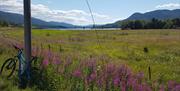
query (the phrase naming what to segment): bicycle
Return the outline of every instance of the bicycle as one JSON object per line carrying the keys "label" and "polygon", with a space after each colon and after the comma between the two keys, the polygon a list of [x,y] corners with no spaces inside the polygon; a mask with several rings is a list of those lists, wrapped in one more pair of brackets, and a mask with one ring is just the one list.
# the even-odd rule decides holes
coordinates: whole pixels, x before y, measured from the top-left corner
{"label": "bicycle", "polygon": [[[0,71],[0,75],[2,75],[2,74],[6,76],[7,76],[8,79],[11,78],[11,77],[15,71],[16,70],[16,66],[17,62],[19,62],[19,66],[18,75],[20,76],[25,72],[27,63],[25,60],[23,52],[23,49],[21,48],[16,47],[18,46],[13,45],[14,48],[18,51],[17,55],[12,58],[7,59],[3,64],[1,67]],[[31,63],[30,61],[31,65],[34,60],[34,64],[35,64],[38,58],[36,56],[32,56]]]}

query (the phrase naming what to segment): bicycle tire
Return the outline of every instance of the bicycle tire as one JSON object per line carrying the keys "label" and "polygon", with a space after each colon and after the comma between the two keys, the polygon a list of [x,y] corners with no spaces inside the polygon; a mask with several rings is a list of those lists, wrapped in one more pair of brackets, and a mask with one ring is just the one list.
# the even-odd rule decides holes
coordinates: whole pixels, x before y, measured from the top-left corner
{"label": "bicycle tire", "polygon": [[[4,67],[11,66],[9,65],[13,66],[8,68],[10,69],[5,68],[8,70],[12,70],[7,76],[7,78],[10,78],[13,74],[16,68],[16,63],[15,59],[11,58],[10,58],[6,60],[3,64],[0,71],[0,75],[2,75]],[[11,65],[11,63],[12,63],[12,64]]]}

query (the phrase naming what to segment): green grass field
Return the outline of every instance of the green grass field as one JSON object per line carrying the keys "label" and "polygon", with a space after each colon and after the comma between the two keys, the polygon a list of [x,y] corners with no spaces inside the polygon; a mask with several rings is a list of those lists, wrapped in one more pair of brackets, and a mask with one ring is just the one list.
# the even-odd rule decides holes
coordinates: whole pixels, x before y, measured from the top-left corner
{"label": "green grass field", "polygon": [[[98,60],[106,60],[111,63],[118,64],[126,64],[132,69],[134,73],[144,72],[145,80],[148,79],[148,67],[151,66],[152,76],[152,81],[161,81],[163,84],[170,80],[173,80],[180,83],[180,30],[117,30],[111,31],[113,30],[108,30],[98,31],[98,34],[96,35],[95,31],[76,31],[68,30],[70,31],[64,30],[43,30],[33,29],[32,34],[32,46],[37,47],[43,50],[50,48],[53,52],[60,54],[61,60],[63,60],[68,57],[80,60],[81,59],[85,59],[90,57],[94,57]],[[23,44],[23,29],[19,28],[0,28],[0,66],[4,61],[4,60],[15,55],[16,51],[12,48],[11,48],[10,44],[15,42],[18,43]],[[144,48],[147,48],[149,50],[148,53],[144,53]],[[7,82],[2,80],[0,80],[0,84],[5,84]],[[7,84],[11,83],[11,81],[6,81],[8,82]]]}

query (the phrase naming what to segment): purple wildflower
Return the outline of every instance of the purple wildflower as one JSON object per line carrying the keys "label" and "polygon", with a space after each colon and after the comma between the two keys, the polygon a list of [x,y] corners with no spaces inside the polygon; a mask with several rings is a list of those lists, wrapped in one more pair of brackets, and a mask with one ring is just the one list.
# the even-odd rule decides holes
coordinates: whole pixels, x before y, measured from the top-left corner
{"label": "purple wildflower", "polygon": [[52,56],[51,50],[50,52],[49,50],[46,56],[50,59]]}
{"label": "purple wildflower", "polygon": [[141,84],[143,85],[143,91],[152,91],[150,86],[146,83]]}
{"label": "purple wildflower", "polygon": [[158,91],[165,91],[165,89],[164,85],[160,85],[160,90]]}
{"label": "purple wildflower", "polygon": [[103,84],[103,80],[104,79],[100,78],[99,79],[98,78],[96,82],[98,86],[99,87],[101,88]]}
{"label": "purple wildflower", "polygon": [[168,90],[170,91],[175,87],[176,83],[173,81],[168,81]]}
{"label": "purple wildflower", "polygon": [[120,78],[118,77],[116,77],[113,81],[114,86],[118,87],[120,83]]}
{"label": "purple wildflower", "polygon": [[95,80],[96,78],[96,73],[94,71],[90,76],[91,80]]}
{"label": "purple wildflower", "polygon": [[81,78],[82,74],[81,70],[77,69],[78,70],[75,70],[72,74],[74,77]]}
{"label": "purple wildflower", "polygon": [[130,77],[131,76],[131,72],[125,65],[121,65],[121,67],[120,65],[117,71],[118,74],[120,75],[121,79],[126,79]]}
{"label": "purple wildflower", "polygon": [[96,61],[92,59],[90,60],[88,60],[87,65],[90,69],[91,67],[91,70],[95,70],[96,68]]}
{"label": "purple wildflower", "polygon": [[56,56],[53,58],[53,62],[52,63],[56,65],[59,65],[61,62],[58,56]]}
{"label": "purple wildflower", "polygon": [[97,76],[96,72],[92,72],[88,77],[87,75],[87,84],[91,84],[89,83],[95,81],[95,80]]}
{"label": "purple wildflower", "polygon": [[121,90],[122,91],[126,91],[126,84],[123,80],[120,84]]}
{"label": "purple wildflower", "polygon": [[49,65],[49,60],[46,58],[44,59],[42,64],[44,65],[42,66],[46,66],[45,67]]}
{"label": "purple wildflower", "polygon": [[107,74],[112,74],[113,73],[115,69],[115,65],[113,64],[109,64],[106,66],[106,70]]}
{"label": "purple wildflower", "polygon": [[138,91],[144,91],[143,86],[144,85],[140,84],[138,86]]}
{"label": "purple wildflower", "polygon": [[180,91],[180,84],[178,85],[177,85],[174,87],[172,91]]}

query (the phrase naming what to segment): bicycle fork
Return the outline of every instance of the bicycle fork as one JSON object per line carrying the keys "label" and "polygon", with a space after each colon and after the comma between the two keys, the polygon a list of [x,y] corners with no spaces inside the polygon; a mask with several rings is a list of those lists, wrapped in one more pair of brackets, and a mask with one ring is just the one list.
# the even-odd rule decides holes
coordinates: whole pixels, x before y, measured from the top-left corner
{"label": "bicycle fork", "polygon": [[22,52],[20,52],[18,56],[17,56],[19,60],[19,69],[18,74],[20,86],[21,88],[25,88],[27,84],[27,81],[30,80],[30,75],[28,71],[27,66],[28,65],[24,57]]}

